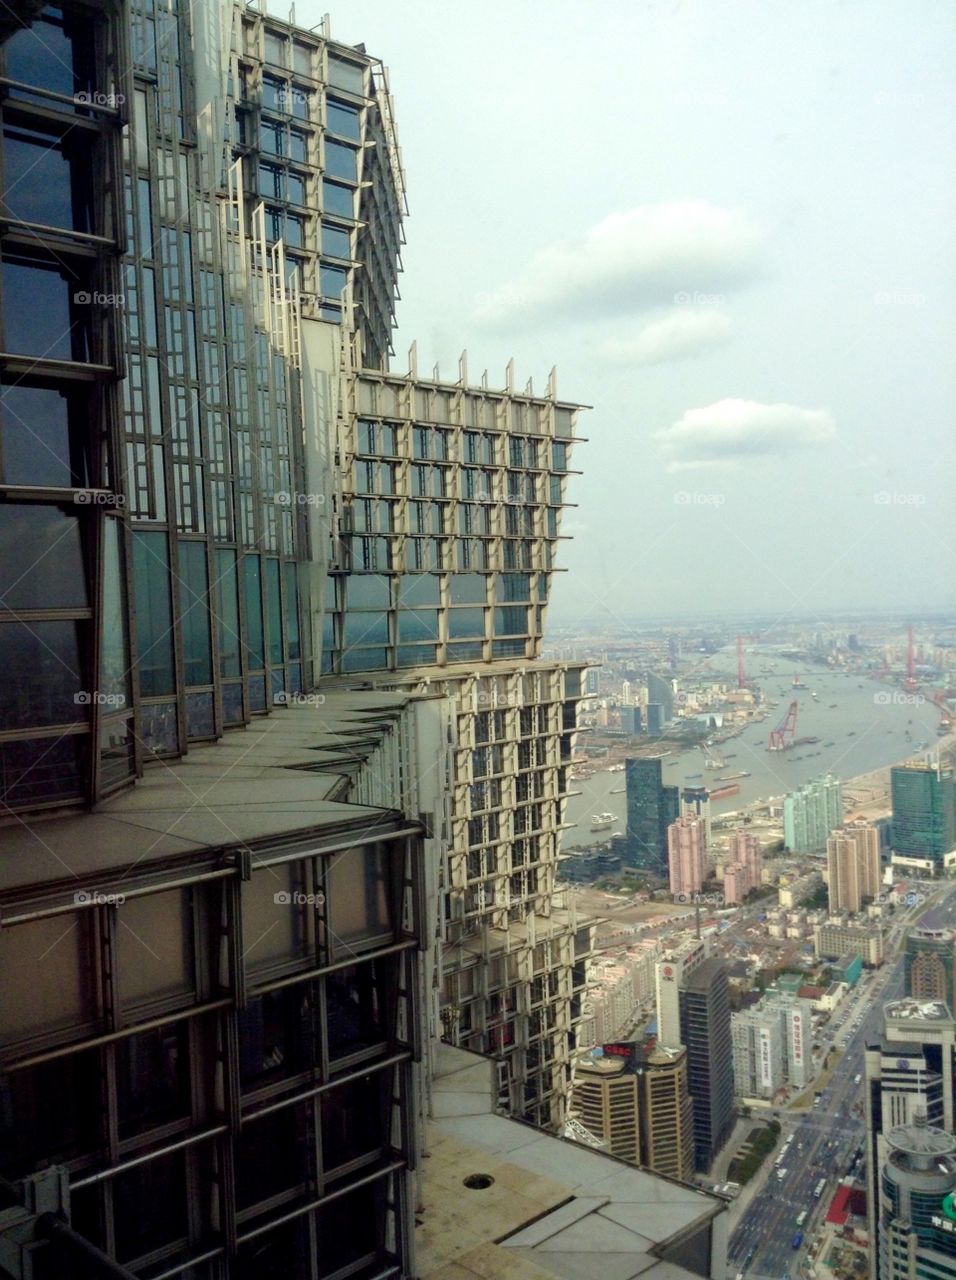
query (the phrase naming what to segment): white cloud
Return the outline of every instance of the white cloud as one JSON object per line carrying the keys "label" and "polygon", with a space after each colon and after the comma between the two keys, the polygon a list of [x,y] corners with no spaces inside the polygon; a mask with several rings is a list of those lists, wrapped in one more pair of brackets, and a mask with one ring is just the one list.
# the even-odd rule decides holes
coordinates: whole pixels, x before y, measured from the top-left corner
{"label": "white cloud", "polygon": [[654,365],[676,360],[692,358],[729,341],[733,327],[728,315],[716,310],[694,310],[681,308],[649,323],[632,339],[610,339],[599,345],[600,354],[610,362],[631,365]]}
{"label": "white cloud", "polygon": [[722,300],[722,290],[746,283],[757,274],[762,236],[754,223],[739,211],[717,207],[705,201],[686,200],[655,205],[643,205],[625,212],[613,213],[579,237],[556,242],[542,249],[516,279],[479,298],[476,321],[488,327],[506,327],[533,319],[590,319],[622,315],[677,302],[705,301],[711,305]]}
{"label": "white cloud", "polygon": [[830,444],[837,431],[829,410],[815,410],[782,403],[768,404],[728,398],[707,406],[688,410],[673,425],[656,433],[671,471],[696,467],[727,467],[748,456],[775,456],[806,448]]}

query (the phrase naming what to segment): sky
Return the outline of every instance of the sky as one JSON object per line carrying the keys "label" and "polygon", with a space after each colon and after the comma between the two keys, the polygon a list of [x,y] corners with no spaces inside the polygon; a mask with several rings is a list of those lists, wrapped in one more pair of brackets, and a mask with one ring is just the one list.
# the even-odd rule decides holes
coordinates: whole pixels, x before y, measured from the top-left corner
{"label": "sky", "polygon": [[[946,0],[546,0],[484,0],[479,4],[351,0],[330,12],[333,39],[365,45],[389,70],[410,202],[393,368],[403,372],[414,339],[420,371],[457,379],[459,355],[467,348],[470,379],[501,387],[513,356],[516,386],[542,391],[554,365],[561,398],[594,406],[581,416],[567,513],[552,598],[552,622],[593,625],[603,618],[779,611],[781,618],[853,609],[935,610],[951,607],[956,576],[954,525],[956,126],[956,8]],[[310,27],[329,5],[300,3],[294,20]]]}

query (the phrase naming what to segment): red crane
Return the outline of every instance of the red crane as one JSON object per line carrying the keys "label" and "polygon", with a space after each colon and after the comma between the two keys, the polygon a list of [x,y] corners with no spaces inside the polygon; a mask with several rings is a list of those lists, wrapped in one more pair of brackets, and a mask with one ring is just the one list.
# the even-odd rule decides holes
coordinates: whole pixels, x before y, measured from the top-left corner
{"label": "red crane", "polygon": [[777,727],[771,731],[768,744],[768,751],[783,750],[792,745],[795,735],[799,703],[796,699],[791,702],[783,719]]}

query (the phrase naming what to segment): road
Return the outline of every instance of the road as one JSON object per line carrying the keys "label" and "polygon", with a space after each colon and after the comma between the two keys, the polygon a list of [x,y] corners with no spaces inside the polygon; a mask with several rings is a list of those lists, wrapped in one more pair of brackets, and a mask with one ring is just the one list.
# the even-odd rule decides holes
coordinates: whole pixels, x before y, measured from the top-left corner
{"label": "road", "polygon": [[[905,928],[923,918],[935,928],[956,923],[956,888],[935,886],[932,899],[942,898],[933,906],[912,911],[892,926],[887,939],[887,961],[881,970],[864,979],[836,1014],[850,1009],[844,1025],[833,1030],[831,1042],[844,1051],[818,1104],[806,1114],[781,1115],[781,1142],[794,1135],[781,1169],[786,1171],[781,1179],[770,1157],[757,1176],[766,1182],[744,1212],[730,1238],[728,1249],[728,1276],[744,1273],[751,1280],[781,1280],[798,1274],[815,1229],[826,1210],[841,1178],[850,1173],[857,1151],[864,1146],[865,1132],[862,1110],[862,1083],[855,1083],[855,1076],[862,1075],[865,1044],[878,1041],[882,1033],[882,1005],[904,993],[902,952],[897,953]],[[798,1229],[803,1231],[804,1243],[794,1251],[791,1244]],[[822,1178],[827,1184],[819,1200],[813,1197],[814,1188]],[[809,1213],[800,1229],[795,1220],[803,1208]]]}

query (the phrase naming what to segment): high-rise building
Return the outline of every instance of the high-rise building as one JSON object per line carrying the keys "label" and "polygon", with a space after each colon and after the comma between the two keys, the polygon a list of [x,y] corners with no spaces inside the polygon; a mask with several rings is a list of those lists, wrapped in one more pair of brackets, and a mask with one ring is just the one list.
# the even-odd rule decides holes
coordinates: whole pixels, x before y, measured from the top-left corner
{"label": "high-rise building", "polygon": [[905,946],[904,959],[905,993],[916,1000],[944,1001],[952,1009],[956,1009],[956,944],[952,930],[914,927],[908,931]]}
{"label": "high-rise building", "polygon": [[827,838],[833,829],[843,822],[842,783],[832,775],[825,775],[804,785],[784,798],[784,837],[786,850],[793,852],[817,852],[825,849]]}
{"label": "high-rise building", "polygon": [[628,735],[635,736],[643,732],[642,711],[639,706],[625,705],[620,708],[621,729]]}
{"label": "high-rise building", "polygon": [[684,980],[710,956],[710,943],[708,937],[698,938],[691,934],[686,934],[677,938],[669,940],[660,958],[655,964],[655,985],[657,1020],[657,1043],[665,1047],[675,1049],[681,1047],[680,992]]}
{"label": "high-rise building", "polygon": [[706,874],[704,822],[698,817],[681,817],[667,827],[667,832],[669,887],[676,900],[687,899],[701,890]]}
{"label": "high-rise building", "polygon": [[928,1125],[922,1116],[915,1123],[894,1127],[886,1133],[887,1157],[880,1170],[877,1213],[876,1280],[915,1280],[930,1275],[945,1280],[956,1276],[956,1212],[953,1208],[953,1194],[956,1190],[956,1138],[941,1129]]}
{"label": "high-rise building", "polygon": [[724,864],[724,896],[726,905],[740,904],[750,891],[762,884],[762,859],[760,842],[757,836],[743,828],[738,828],[731,835],[728,841]]}
{"label": "high-rise building", "polygon": [[681,816],[700,818],[704,824],[705,848],[710,848],[712,837],[712,822],[710,797],[707,788],[702,786],[684,787],[680,795]]}
{"label": "high-rise building", "polygon": [[625,773],[629,859],[632,865],[663,878],[667,878],[667,827],[679,817],[680,793],[677,786],[664,785],[661,757],[645,759],[628,759],[625,764]]}
{"label": "high-rise building", "polygon": [[598,667],[589,666],[585,673],[585,691],[588,696],[597,696],[600,688],[600,673]]}
{"label": "high-rise building", "polygon": [[813,1074],[812,1051],[812,1002],[783,993],[767,993],[762,1005],[769,1015],[778,1019],[781,1030],[782,1065],[785,1078],[793,1087],[802,1088],[809,1084]]}
{"label": "high-rise building", "polygon": [[876,898],[881,889],[880,837],[877,828],[869,823],[850,823],[835,829],[827,839],[827,858],[829,909],[832,913],[843,912],[858,913],[865,903]]}
{"label": "high-rise building", "polygon": [[670,678],[659,676],[653,673],[647,673],[647,704],[657,704],[661,709],[662,724],[668,724],[674,717],[674,695],[673,686]]}
{"label": "high-rise building", "polygon": [[646,725],[648,734],[657,735],[663,734],[666,721],[663,708],[660,703],[648,702],[645,709],[646,713]]}
{"label": "high-rise building", "polygon": [[652,1171],[689,1182],[694,1171],[693,1106],[688,1089],[687,1055],[685,1050],[667,1050],[638,1043],[606,1044],[600,1053],[581,1059],[575,1064],[571,1114],[614,1155]]}
{"label": "high-rise building", "polygon": [[918,761],[891,768],[892,844],[894,860],[914,859],[937,872],[942,869],[944,856],[956,847],[956,782],[951,768],[938,768]]}
{"label": "high-rise building", "polygon": [[733,1014],[731,1018],[734,1081],[737,1094],[743,1098],[772,1099],[785,1082],[781,1021],[779,1016],[762,1008],[752,1008]]}
{"label": "high-rise building", "polygon": [[702,1172],[708,1170],[733,1129],[735,1118],[732,1034],[727,972],[725,965],[714,957],[706,960],[684,978],[679,991],[681,1043],[687,1048],[689,1085],[694,1107],[695,1167]]}
{"label": "high-rise building", "polygon": [[469,382],[465,358],[453,383],[389,369],[405,182],[382,64],[363,50],[236,5],[205,7],[200,23],[184,0],[87,5],[70,1],[0,21],[4,173],[0,457],[0,657],[0,798],[11,821],[0,833],[0,955],[10,995],[0,1012],[6,1142],[0,1172],[18,1182],[64,1168],[73,1226],[138,1274],[312,1280],[322,1273],[412,1275],[414,1176],[421,1140],[421,1065],[434,1034],[497,1058],[502,1103],[525,1119],[560,1126],[591,938],[553,883],[584,664],[538,658],[578,411],[549,384],[544,394]]}

